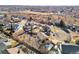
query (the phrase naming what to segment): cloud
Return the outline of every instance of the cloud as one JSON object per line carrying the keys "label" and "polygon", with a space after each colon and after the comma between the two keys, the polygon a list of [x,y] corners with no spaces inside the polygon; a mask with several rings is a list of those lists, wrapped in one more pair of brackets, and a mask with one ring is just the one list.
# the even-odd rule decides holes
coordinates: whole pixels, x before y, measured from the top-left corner
{"label": "cloud", "polygon": [[79,1],[77,0],[0,0],[0,5],[79,5]]}

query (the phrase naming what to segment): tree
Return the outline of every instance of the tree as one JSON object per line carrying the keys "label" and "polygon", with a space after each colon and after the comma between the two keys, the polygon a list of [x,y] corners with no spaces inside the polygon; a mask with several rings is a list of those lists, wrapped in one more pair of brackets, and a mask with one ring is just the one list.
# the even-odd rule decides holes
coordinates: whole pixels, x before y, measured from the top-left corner
{"label": "tree", "polygon": [[0,25],[0,30],[3,30],[3,26],[5,25],[1,24]]}
{"label": "tree", "polygon": [[60,26],[63,27],[65,26],[65,24],[63,20],[60,21]]}
{"label": "tree", "polygon": [[5,19],[7,16],[7,14],[4,14]]}

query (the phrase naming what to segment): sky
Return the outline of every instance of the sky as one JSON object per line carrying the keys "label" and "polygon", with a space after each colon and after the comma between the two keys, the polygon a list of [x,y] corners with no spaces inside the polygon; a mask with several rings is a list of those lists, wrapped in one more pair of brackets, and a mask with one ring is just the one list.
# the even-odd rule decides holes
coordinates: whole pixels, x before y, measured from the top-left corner
{"label": "sky", "polygon": [[0,0],[0,5],[79,5],[79,0]]}

